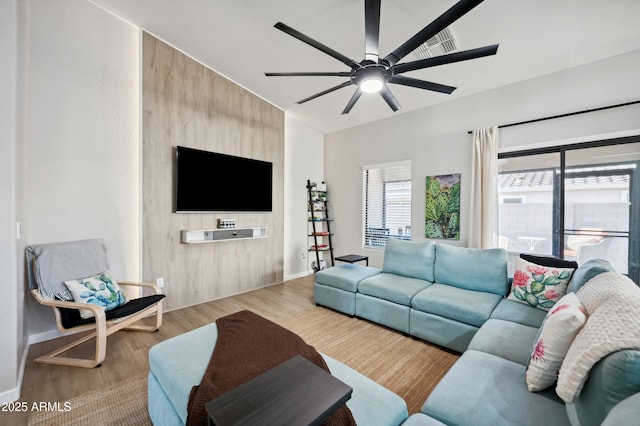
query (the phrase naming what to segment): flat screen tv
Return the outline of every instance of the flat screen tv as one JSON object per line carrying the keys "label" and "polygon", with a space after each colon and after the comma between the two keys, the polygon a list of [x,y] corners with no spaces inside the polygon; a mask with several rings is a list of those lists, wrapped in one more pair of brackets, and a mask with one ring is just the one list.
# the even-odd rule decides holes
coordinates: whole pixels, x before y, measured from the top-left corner
{"label": "flat screen tv", "polygon": [[272,212],[272,163],[258,160],[178,146],[177,151],[176,196],[176,212]]}

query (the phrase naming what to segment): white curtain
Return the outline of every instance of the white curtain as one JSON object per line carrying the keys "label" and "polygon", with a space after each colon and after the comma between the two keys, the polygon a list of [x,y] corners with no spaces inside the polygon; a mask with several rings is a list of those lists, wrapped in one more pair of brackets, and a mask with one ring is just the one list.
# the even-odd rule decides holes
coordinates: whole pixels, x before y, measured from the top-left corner
{"label": "white curtain", "polygon": [[473,130],[473,148],[470,226],[469,248],[493,248],[498,247],[498,211],[497,178],[498,171],[497,160],[499,140],[499,131],[497,127],[479,129]]}

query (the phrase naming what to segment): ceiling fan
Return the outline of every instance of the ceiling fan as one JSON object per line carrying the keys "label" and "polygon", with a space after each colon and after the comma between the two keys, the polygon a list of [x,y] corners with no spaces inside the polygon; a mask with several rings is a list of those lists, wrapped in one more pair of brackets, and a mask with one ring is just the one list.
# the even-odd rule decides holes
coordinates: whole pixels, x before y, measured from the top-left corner
{"label": "ceiling fan", "polygon": [[307,72],[265,73],[266,76],[323,76],[348,77],[350,80],[296,102],[301,104],[350,85],[356,85],[357,89],[348,102],[341,114],[348,114],[364,92],[369,93],[379,92],[392,110],[396,111],[401,107],[386,83],[403,85],[448,94],[450,94],[457,88],[404,76],[400,74],[415,70],[473,59],[496,54],[499,44],[462,51],[410,62],[397,63],[403,58],[431,38],[464,15],[484,0],[461,0],[384,58],[380,58],[378,50],[381,0],[365,0],[365,59],[359,63],[288,26],[281,22],[275,23],[276,28],[340,61],[350,67],[351,71],[339,72]]}

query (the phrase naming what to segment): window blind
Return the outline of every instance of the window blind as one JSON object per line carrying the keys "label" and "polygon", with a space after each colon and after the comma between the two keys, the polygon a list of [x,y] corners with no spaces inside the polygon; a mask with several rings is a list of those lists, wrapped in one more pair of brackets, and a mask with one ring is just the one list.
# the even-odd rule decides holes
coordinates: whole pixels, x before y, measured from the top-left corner
{"label": "window blind", "polygon": [[363,247],[385,247],[389,238],[397,238],[407,240],[411,240],[411,161],[406,161],[363,166]]}

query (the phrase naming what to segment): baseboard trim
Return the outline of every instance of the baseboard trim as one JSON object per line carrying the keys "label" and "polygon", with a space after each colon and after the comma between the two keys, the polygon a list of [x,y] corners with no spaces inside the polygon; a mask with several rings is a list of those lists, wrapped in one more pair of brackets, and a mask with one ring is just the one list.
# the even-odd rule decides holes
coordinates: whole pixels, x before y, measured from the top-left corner
{"label": "baseboard trim", "polygon": [[284,281],[293,280],[291,279],[301,278],[306,276],[313,275],[313,272],[305,271],[294,274],[288,275],[284,277]]}
{"label": "baseboard trim", "polygon": [[53,329],[37,333],[29,335],[28,341],[28,345],[39,343],[46,341],[73,334],[78,333],[85,330],[62,332],[57,329]]}
{"label": "baseboard trim", "polygon": [[27,342],[24,347],[22,354],[18,371],[17,382],[17,386],[14,388],[0,393],[0,403],[8,403],[18,401],[20,398],[21,390],[21,386],[23,381],[29,349],[29,343]]}

